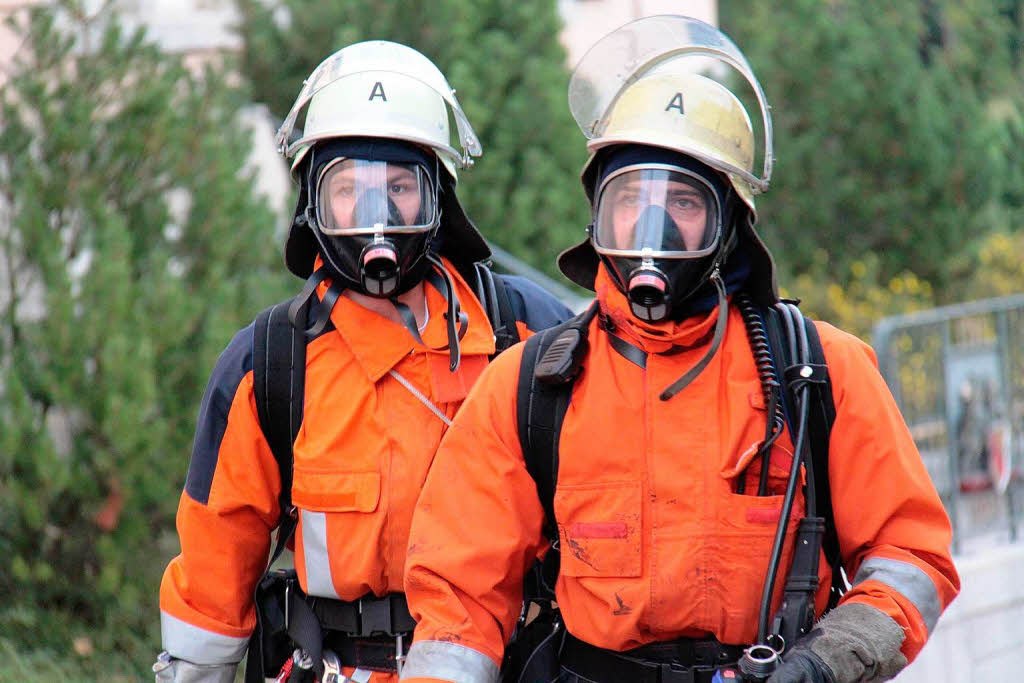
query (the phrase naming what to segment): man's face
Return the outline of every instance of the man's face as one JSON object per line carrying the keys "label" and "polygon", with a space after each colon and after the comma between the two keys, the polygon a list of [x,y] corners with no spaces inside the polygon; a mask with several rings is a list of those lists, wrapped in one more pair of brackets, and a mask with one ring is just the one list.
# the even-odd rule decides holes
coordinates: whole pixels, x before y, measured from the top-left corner
{"label": "man's face", "polygon": [[[360,224],[356,214],[356,204],[361,201],[381,202],[384,196],[394,204],[403,225],[414,225],[422,204],[419,176],[410,168],[394,164],[359,164],[353,160],[345,160],[329,179],[327,185],[327,193],[336,225],[352,227],[368,227]],[[373,198],[368,198],[367,191],[380,190]],[[384,208],[383,216],[389,215]]]}
{"label": "man's face", "polygon": [[700,180],[679,169],[660,165],[647,167],[628,167],[608,177],[599,190],[594,238],[597,249],[633,253],[635,257],[648,250],[676,258],[702,255],[715,245],[718,225],[717,207],[710,189]]}
{"label": "man's face", "polygon": [[[707,226],[707,204],[704,194],[690,184],[676,180],[631,178],[617,186],[611,199],[613,208],[612,223],[615,243],[624,248],[633,248],[638,235],[634,234],[637,221],[644,210],[653,205],[662,207],[671,218],[687,251],[697,251],[701,248]],[[662,243],[674,241],[671,236],[663,236]]]}

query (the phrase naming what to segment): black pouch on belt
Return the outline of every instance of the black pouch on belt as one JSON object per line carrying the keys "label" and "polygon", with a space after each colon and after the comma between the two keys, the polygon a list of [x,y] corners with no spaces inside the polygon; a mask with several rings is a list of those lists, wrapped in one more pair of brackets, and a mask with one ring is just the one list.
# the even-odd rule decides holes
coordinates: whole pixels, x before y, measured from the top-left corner
{"label": "black pouch on belt", "polygon": [[278,674],[287,659],[291,658],[294,646],[286,628],[286,605],[290,594],[301,594],[295,569],[277,569],[265,574],[255,592],[257,624],[249,642],[245,673],[245,683],[263,683],[266,677],[272,677]]}
{"label": "black pouch on belt", "polygon": [[500,683],[533,683],[537,681],[555,681],[560,673],[559,654],[565,631],[557,609],[544,608],[534,619],[517,630],[507,648],[500,674]]}

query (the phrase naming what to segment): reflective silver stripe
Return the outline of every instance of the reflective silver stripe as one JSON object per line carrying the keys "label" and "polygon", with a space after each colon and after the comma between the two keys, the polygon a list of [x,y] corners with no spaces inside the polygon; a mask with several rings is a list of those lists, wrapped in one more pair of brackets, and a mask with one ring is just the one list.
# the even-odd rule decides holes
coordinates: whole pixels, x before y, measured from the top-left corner
{"label": "reflective silver stripe", "polygon": [[453,422],[408,380],[394,370],[390,370],[388,374],[395,378],[399,382],[422,403],[449,427]]}
{"label": "reflective silver stripe", "polygon": [[242,638],[222,635],[190,624],[161,610],[161,627],[163,647],[172,657],[188,661],[194,664],[206,665],[219,664],[236,664],[243,658],[248,642],[248,637]]}
{"label": "reflective silver stripe", "polygon": [[402,671],[402,680],[414,678],[432,678],[459,683],[494,683],[498,681],[499,669],[489,657],[473,649],[450,642],[438,641],[420,641],[412,644]]}
{"label": "reflective silver stripe", "polygon": [[854,585],[869,580],[879,581],[894,589],[915,605],[925,623],[930,634],[941,613],[942,609],[937,589],[933,581],[922,569],[911,563],[884,558],[870,558],[863,562],[854,579]]}
{"label": "reflective silver stripe", "polygon": [[300,510],[300,518],[302,526],[302,545],[306,574],[306,587],[307,595],[340,599],[336,592],[332,581],[326,535],[326,514],[322,512],[315,512],[307,510]]}

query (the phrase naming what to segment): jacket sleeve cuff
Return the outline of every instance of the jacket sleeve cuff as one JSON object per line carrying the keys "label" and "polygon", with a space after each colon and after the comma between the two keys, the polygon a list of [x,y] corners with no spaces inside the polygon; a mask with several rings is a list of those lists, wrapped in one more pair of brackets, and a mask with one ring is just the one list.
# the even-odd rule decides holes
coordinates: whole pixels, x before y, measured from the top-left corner
{"label": "jacket sleeve cuff", "polygon": [[189,661],[173,658],[165,651],[160,654],[152,669],[155,675],[155,683],[233,683],[236,673],[237,664],[203,665],[195,664]]}
{"label": "jacket sleeve cuff", "polygon": [[499,668],[487,655],[467,647],[450,642],[438,641],[418,641],[412,645],[406,659],[403,669],[402,681],[414,681],[418,683],[494,683],[498,682]]}
{"label": "jacket sleeve cuff", "polygon": [[163,645],[173,658],[204,665],[237,664],[244,655],[249,641],[249,637],[233,637],[217,633],[195,626],[173,616],[165,611],[161,611],[161,628]]}

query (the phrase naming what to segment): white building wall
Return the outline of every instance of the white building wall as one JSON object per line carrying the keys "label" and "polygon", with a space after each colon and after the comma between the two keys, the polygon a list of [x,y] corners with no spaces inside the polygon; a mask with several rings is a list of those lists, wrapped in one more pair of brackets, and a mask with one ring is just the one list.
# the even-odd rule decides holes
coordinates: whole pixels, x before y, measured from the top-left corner
{"label": "white building wall", "polygon": [[962,592],[940,619],[931,638],[917,659],[894,680],[898,683],[987,683],[991,681],[1024,681],[1024,559],[1024,543],[992,547],[971,555],[954,558],[962,580]]}
{"label": "white building wall", "polygon": [[717,0],[558,0],[558,8],[565,25],[560,39],[568,54],[568,64],[570,68],[576,65],[587,49],[601,37],[626,23],[643,17],[661,14],[680,14],[690,16],[716,26],[718,22]]}

